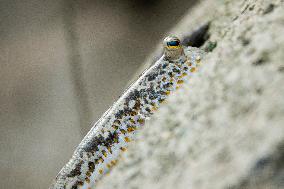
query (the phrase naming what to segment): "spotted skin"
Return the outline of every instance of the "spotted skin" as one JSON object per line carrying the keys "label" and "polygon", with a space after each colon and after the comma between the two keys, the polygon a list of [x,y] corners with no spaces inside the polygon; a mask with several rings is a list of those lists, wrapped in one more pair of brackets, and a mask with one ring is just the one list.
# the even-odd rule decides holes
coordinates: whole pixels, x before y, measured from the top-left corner
{"label": "spotted skin", "polygon": [[[196,48],[189,47],[185,49],[177,43],[179,39],[173,36],[169,36],[164,41],[164,47],[165,51],[163,56],[152,66],[143,73],[136,82],[131,85],[111,108],[103,115],[101,119],[97,121],[79,145],[70,160],[59,173],[50,189],[78,189],[76,188],[89,189],[94,188],[97,182],[117,164],[121,153],[127,150],[127,147],[132,140],[134,140],[137,132],[144,124],[146,119],[150,117],[168,97],[168,96],[182,85],[196,69],[202,55],[202,51]],[[173,44],[173,47],[167,46]]]}

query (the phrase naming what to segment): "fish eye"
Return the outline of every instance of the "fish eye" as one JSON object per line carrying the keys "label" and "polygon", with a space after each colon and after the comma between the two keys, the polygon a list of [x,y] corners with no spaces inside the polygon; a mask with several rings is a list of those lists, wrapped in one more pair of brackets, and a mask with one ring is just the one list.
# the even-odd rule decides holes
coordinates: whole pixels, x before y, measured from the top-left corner
{"label": "fish eye", "polygon": [[167,46],[176,46],[176,47],[180,45],[180,42],[178,41],[169,41],[171,42],[167,42]]}

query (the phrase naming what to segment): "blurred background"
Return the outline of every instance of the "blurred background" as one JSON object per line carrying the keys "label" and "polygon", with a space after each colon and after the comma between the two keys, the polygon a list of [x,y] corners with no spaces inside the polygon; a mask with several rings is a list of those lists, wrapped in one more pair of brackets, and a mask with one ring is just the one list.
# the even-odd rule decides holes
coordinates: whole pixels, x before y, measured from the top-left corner
{"label": "blurred background", "polygon": [[91,126],[121,94],[132,77],[146,57],[162,39],[170,28],[175,25],[196,1],[190,0],[126,0],[122,1],[106,0],[83,0],[79,1],[71,0],[0,0],[0,124],[0,188],[19,189],[35,189],[48,188],[50,184],[58,172],[71,156],[74,150]]}

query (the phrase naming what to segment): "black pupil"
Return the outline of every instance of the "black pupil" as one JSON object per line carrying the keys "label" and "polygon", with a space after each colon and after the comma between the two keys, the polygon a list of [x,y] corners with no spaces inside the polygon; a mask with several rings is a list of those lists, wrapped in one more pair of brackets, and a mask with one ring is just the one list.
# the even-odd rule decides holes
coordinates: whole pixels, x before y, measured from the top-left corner
{"label": "black pupil", "polygon": [[179,41],[170,41],[172,42],[168,42],[167,45],[170,46],[179,46]]}

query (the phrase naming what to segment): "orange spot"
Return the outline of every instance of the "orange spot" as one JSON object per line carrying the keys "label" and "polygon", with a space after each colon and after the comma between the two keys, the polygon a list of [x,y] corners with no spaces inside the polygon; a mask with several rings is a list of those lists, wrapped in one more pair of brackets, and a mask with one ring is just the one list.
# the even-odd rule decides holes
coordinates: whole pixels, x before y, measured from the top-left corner
{"label": "orange spot", "polygon": [[136,121],[140,124],[144,124],[145,122],[145,120],[143,119],[139,119]]}
{"label": "orange spot", "polygon": [[178,80],[177,83],[180,84],[184,83],[184,81],[182,80]]}
{"label": "orange spot", "polygon": [[132,119],[130,119],[131,124],[132,123],[134,123],[136,122]]}
{"label": "orange spot", "polygon": [[120,130],[122,134],[126,134],[126,131],[124,129],[120,129]]}
{"label": "orange spot", "polygon": [[157,107],[153,106],[155,107],[152,107],[152,111],[157,111]]}
{"label": "orange spot", "polygon": [[195,72],[196,70],[195,66],[194,68],[193,66],[190,70],[190,72]]}
{"label": "orange spot", "polygon": [[88,177],[85,179],[87,183],[90,183],[90,179]]}
{"label": "orange spot", "polygon": [[103,169],[100,169],[99,172],[101,174],[103,174]]}
{"label": "orange spot", "polygon": [[109,164],[106,165],[110,170],[111,166],[110,164]]}
{"label": "orange spot", "polygon": [[104,162],[103,158],[99,158],[99,162],[102,163]]}
{"label": "orange spot", "polygon": [[91,172],[88,171],[86,174],[89,178],[91,176]]}
{"label": "orange spot", "polygon": [[127,130],[128,132],[132,132],[135,131],[134,127],[128,127]]}
{"label": "orange spot", "polygon": [[113,139],[115,143],[118,143],[118,138],[115,138]]}
{"label": "orange spot", "polygon": [[165,99],[161,99],[160,102],[161,104],[165,103]]}
{"label": "orange spot", "polygon": [[119,127],[117,125],[112,125],[112,126],[116,131]]}
{"label": "orange spot", "polygon": [[115,120],[114,123],[120,125],[121,122],[119,120]]}
{"label": "orange spot", "polygon": [[107,157],[107,153],[104,151],[103,150],[103,154],[106,158]]}
{"label": "orange spot", "polygon": [[[141,109],[140,108],[141,103],[140,103],[139,99],[138,99],[133,108],[133,109],[137,110]],[[137,114],[137,112],[134,113]]]}
{"label": "orange spot", "polygon": [[188,62],[188,66],[192,66],[192,63],[190,62]]}
{"label": "orange spot", "polygon": [[111,163],[113,166],[117,164],[117,160],[112,160]]}
{"label": "orange spot", "polygon": [[112,154],[112,152],[111,147],[107,147],[108,151]]}
{"label": "orange spot", "polygon": [[122,147],[119,148],[124,152],[126,151],[126,148]]}
{"label": "orange spot", "polygon": [[124,138],[125,142],[130,142],[131,140],[127,137]]}

